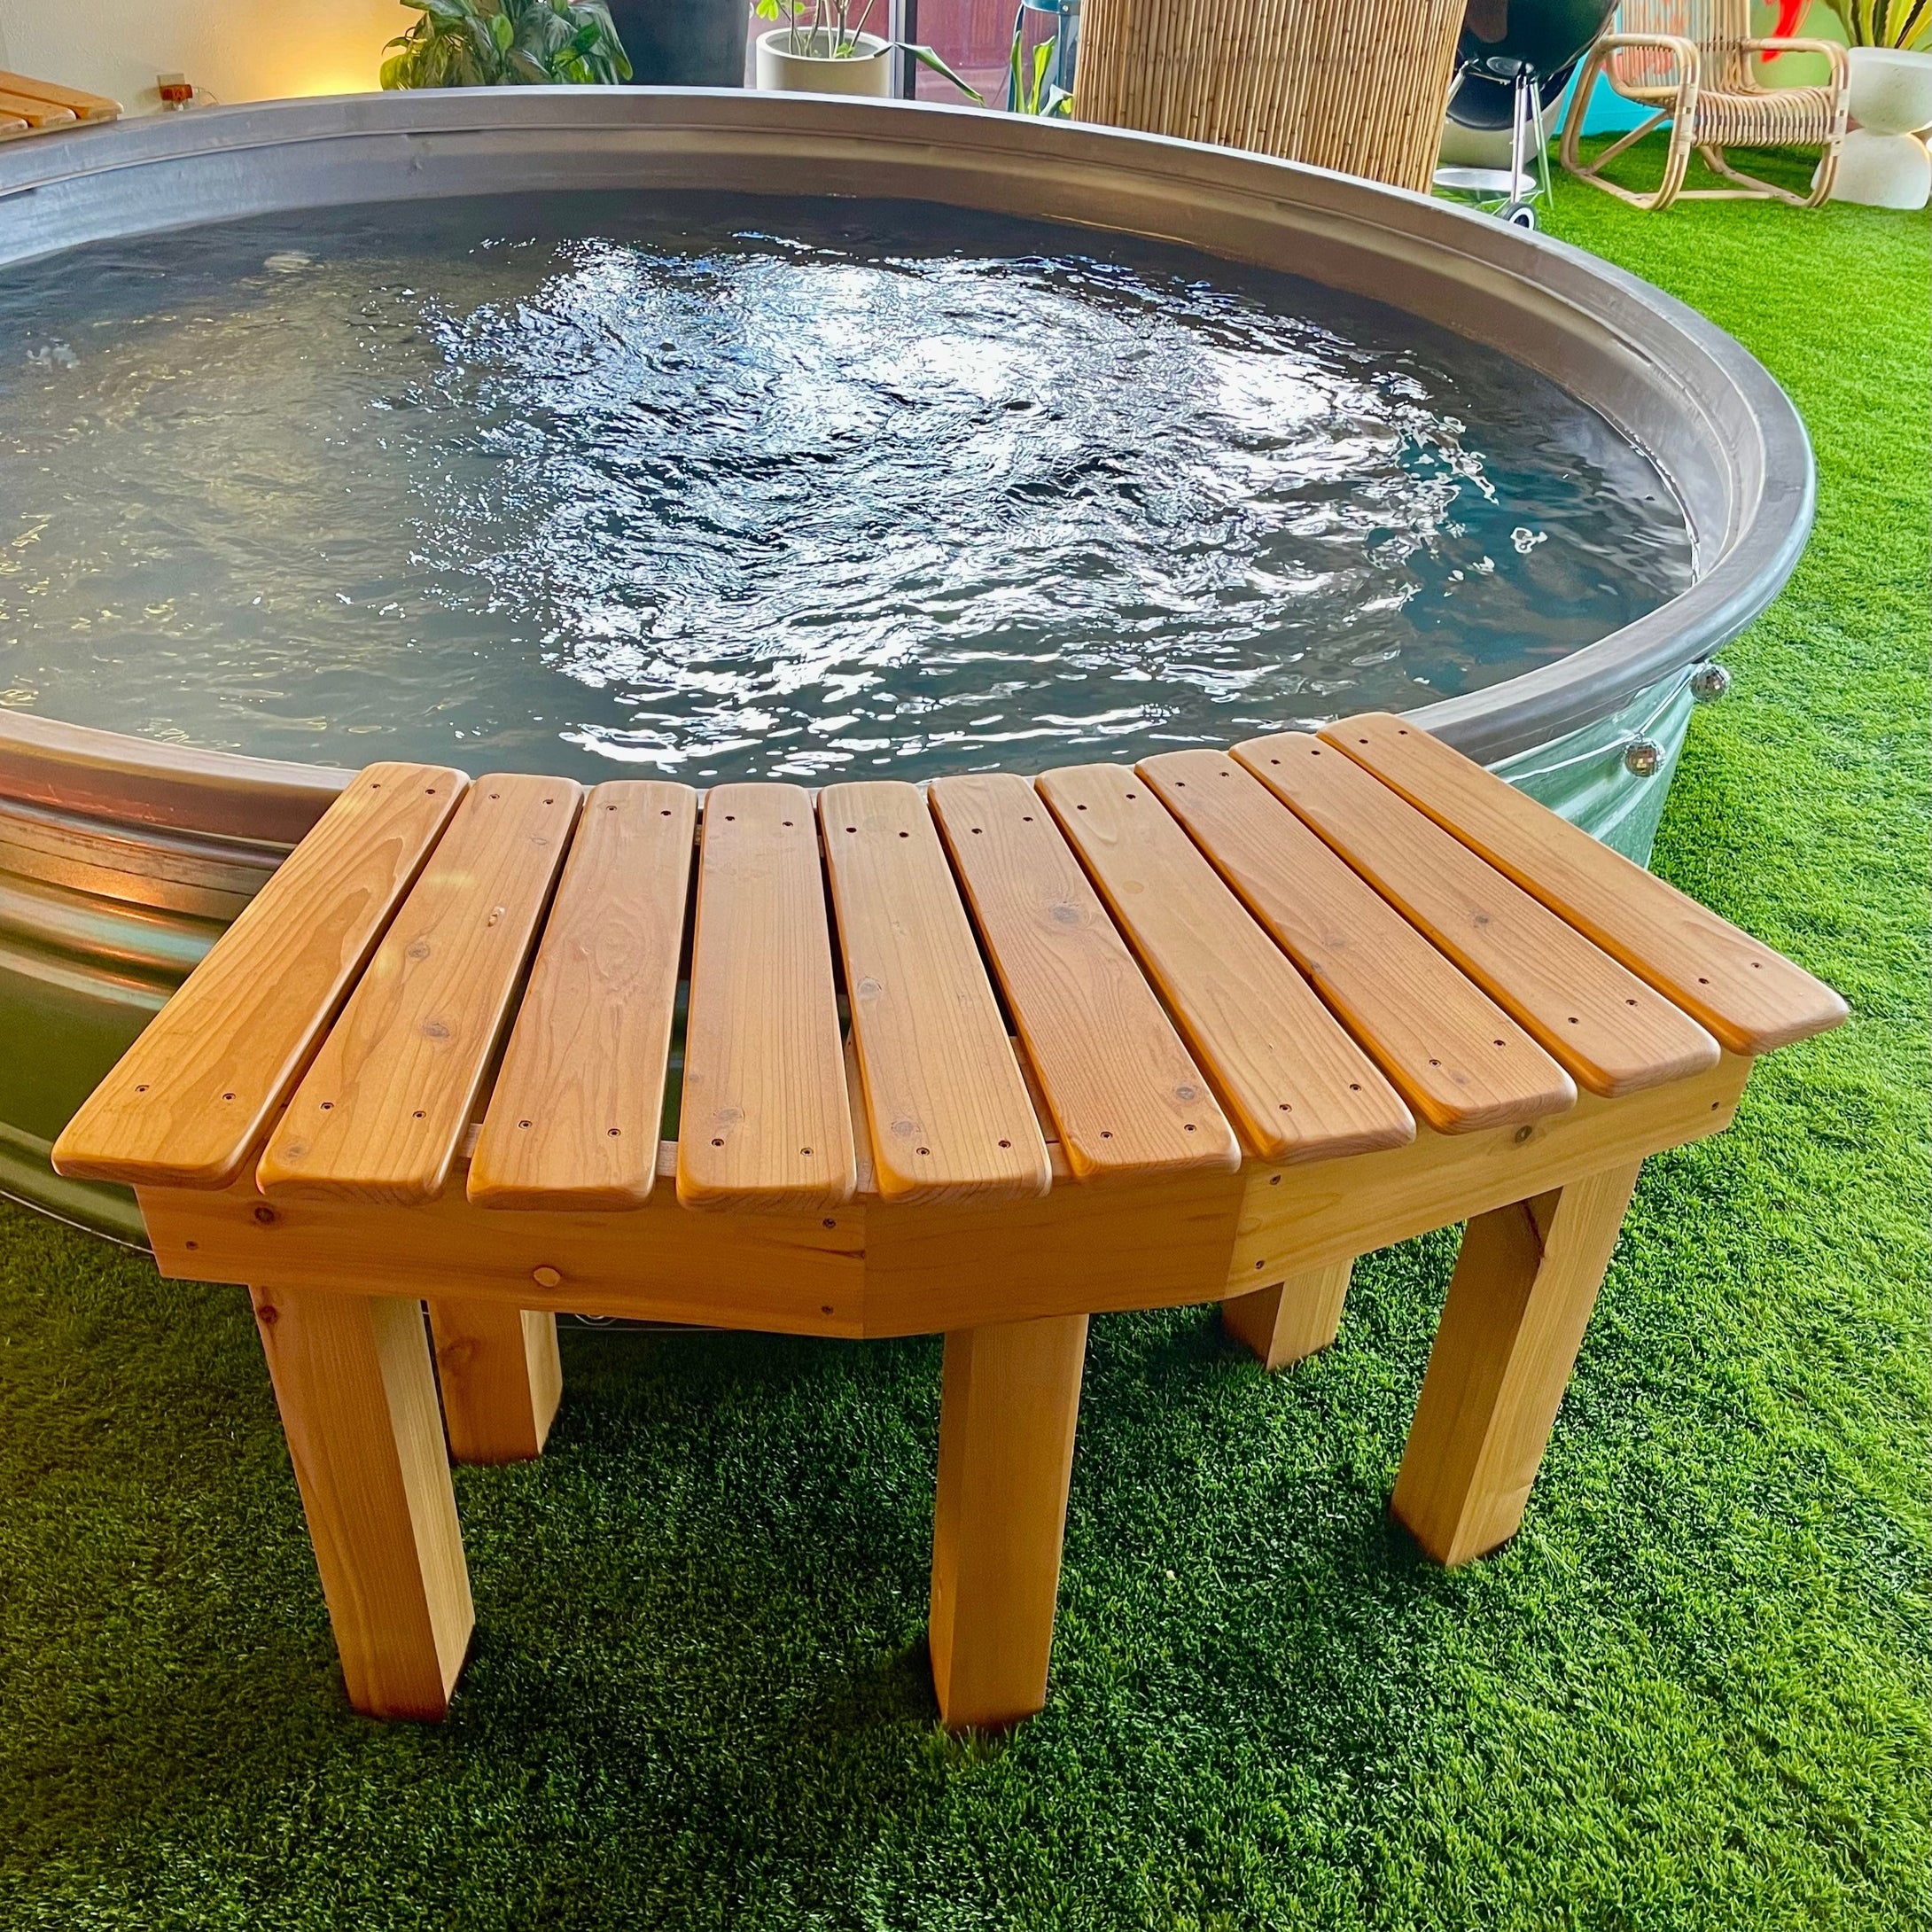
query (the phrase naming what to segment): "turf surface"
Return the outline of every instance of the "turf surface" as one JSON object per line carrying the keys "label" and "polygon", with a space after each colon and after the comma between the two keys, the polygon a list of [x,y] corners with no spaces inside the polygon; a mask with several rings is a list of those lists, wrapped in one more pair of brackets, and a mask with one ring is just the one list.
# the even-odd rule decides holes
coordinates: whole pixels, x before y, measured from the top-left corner
{"label": "turf surface", "polygon": [[1822,516],[1791,590],[1730,653],[1735,692],[1699,713],[1659,844],[1660,869],[1845,988],[1853,1023],[1765,1064],[1727,1136],[1650,1164],[1521,1536],[1499,1557],[1449,1576],[1421,1562],[1383,1512],[1453,1251],[1442,1235],[1365,1261],[1336,1348],[1274,1381],[1223,1343],[1207,1310],[1096,1321],[1080,1425],[1051,1708],[1007,1742],[953,1741],[937,1728],[922,1639],[938,1414],[939,1346],[573,1335],[565,1406],[541,1465],[457,1474],[480,1623],[455,1714],[441,1728],[373,1726],[347,1713],[259,1348],[238,1291],[159,1283],[145,1262],[0,1206],[0,1925],[31,1927],[1873,1926],[1929,1925],[1927,1107],[1928,228],[1922,217],[1716,204],[1648,218],[1565,183],[1555,227],[1691,300],[1761,354],[1797,398],[1819,445]]}

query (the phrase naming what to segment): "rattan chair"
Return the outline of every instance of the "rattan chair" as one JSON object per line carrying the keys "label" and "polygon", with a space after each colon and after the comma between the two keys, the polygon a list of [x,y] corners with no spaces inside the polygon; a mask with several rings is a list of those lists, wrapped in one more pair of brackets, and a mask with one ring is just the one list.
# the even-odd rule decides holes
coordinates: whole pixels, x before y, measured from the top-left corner
{"label": "rattan chair", "polygon": [[1422,192],[1430,186],[1451,86],[1464,0],[1262,0],[1233,8],[1216,0],[1087,0],[1072,112],[1085,121],[1274,154]]}
{"label": "rattan chair", "polygon": [[[1624,0],[1609,32],[1598,40],[1579,72],[1562,134],[1561,160],[1569,172],[1644,210],[1661,208],[1679,199],[1772,199],[1806,207],[1821,205],[1830,195],[1846,130],[1849,70],[1845,47],[1828,41],[1750,37],[1750,0]],[[1820,147],[1822,157],[1808,197],[1741,173],[1724,155],[1731,145]],[[1578,147],[1589,97],[1600,72],[1619,96],[1655,111],[1640,125],[1585,164]],[[1604,164],[1667,121],[1672,127],[1662,183],[1649,194],[1631,191],[1602,176]],[[1832,79],[1827,85],[1775,89],[1763,87],[1752,68],[1754,53],[1820,52],[1831,60]],[[1694,146],[1712,171],[1738,184],[1733,188],[1686,191],[1682,185]]]}

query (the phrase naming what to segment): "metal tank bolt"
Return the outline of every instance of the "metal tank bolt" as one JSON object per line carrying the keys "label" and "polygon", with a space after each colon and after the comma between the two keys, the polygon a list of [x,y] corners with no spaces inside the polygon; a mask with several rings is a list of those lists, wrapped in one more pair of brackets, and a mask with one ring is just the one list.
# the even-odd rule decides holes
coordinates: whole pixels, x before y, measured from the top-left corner
{"label": "metal tank bolt", "polygon": [[1623,760],[1626,769],[1635,776],[1649,777],[1657,771],[1663,760],[1663,750],[1655,740],[1640,737],[1632,741],[1624,747]]}
{"label": "metal tank bolt", "polygon": [[1732,678],[1727,667],[1718,662],[1706,662],[1698,666],[1688,680],[1688,687],[1694,699],[1700,702],[1712,701],[1726,695],[1731,687]]}

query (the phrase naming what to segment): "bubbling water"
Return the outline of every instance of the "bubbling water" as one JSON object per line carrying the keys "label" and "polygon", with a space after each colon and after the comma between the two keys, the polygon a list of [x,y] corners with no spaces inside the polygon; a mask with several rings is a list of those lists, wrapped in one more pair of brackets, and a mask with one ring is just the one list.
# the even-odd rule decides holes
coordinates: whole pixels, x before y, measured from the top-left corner
{"label": "bubbling water", "polygon": [[599,193],[399,204],[246,222],[88,248],[11,272],[0,299],[0,703],[188,744],[353,765],[392,756],[577,775],[822,780],[1133,758],[1476,689],[1575,650],[1654,607],[1690,581],[1685,517],[1654,466],[1596,414],[1508,359],[1367,301],[1161,245],[910,203]]}

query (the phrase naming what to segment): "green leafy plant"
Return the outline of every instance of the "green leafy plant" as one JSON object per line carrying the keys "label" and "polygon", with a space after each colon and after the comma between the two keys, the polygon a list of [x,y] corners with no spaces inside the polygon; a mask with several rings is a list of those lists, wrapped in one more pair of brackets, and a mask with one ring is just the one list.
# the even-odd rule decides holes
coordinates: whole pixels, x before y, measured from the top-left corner
{"label": "green leafy plant", "polygon": [[1065,115],[1071,113],[1071,96],[1061,89],[1046,82],[1058,39],[1053,35],[1034,47],[1029,72],[1023,48],[1024,10],[1017,18],[1010,48],[1008,104],[1009,112],[1032,115]]}
{"label": "green leafy plant", "polygon": [[761,19],[785,21],[787,38],[783,51],[796,57],[830,58],[868,58],[880,51],[903,51],[953,84],[977,104],[984,105],[984,97],[929,45],[896,41],[881,42],[877,47],[867,48],[861,40],[877,0],[867,0],[856,20],[852,18],[853,0],[755,0],[754,10]]}
{"label": "green leafy plant", "polygon": [[382,66],[380,79],[385,90],[558,83],[616,84],[630,79],[632,69],[604,0],[401,0],[424,17],[386,45],[394,51]]}
{"label": "green leafy plant", "polygon": [[1932,46],[1932,0],[1827,0],[1844,27],[1847,45],[1924,51]]}

